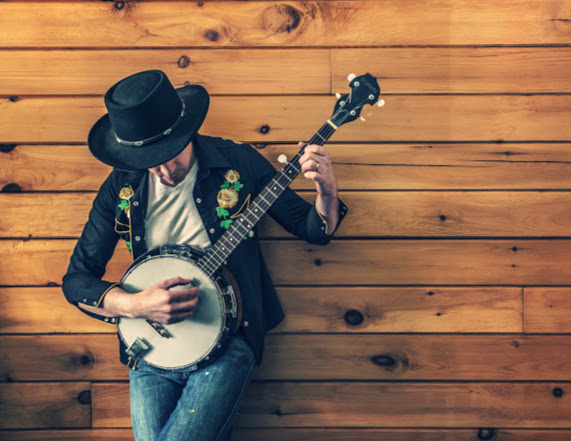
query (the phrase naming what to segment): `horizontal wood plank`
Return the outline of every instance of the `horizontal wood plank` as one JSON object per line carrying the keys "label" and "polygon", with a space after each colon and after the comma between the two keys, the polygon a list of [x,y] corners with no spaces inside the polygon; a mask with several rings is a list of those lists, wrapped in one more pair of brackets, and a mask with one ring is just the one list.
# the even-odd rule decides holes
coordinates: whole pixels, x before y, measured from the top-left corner
{"label": "horizontal wood plank", "polygon": [[[404,145],[330,144],[325,147],[330,152],[340,190],[483,189],[542,189],[571,189],[571,147],[567,144],[428,144]],[[97,190],[111,169],[94,158],[85,145],[15,145],[6,147],[7,152],[0,152],[3,167],[0,171],[0,188],[27,191],[93,191]],[[281,153],[291,158],[297,153],[297,146],[285,144],[259,144],[259,151],[279,169],[284,166],[276,160]],[[291,185],[296,189],[315,189],[314,185],[300,175]]]}
{"label": "horizontal wood plank", "polygon": [[[340,196],[350,208],[350,214],[337,231],[336,237],[539,237],[571,237],[571,192],[397,192],[341,192]],[[94,194],[75,193],[35,194],[14,194],[0,194],[0,205],[3,215],[0,221],[0,237],[19,238],[79,237],[90,211]],[[267,217],[262,220],[260,227],[260,238],[276,238],[293,237],[271,218]],[[312,191],[303,195],[311,204],[316,198]],[[37,213],[50,213],[50,222],[46,223]],[[219,203],[215,200],[210,202],[213,208]]]}
{"label": "horizontal wood plank", "polygon": [[43,333],[96,332],[116,333],[116,326],[99,320],[92,319],[67,302],[62,291],[61,287],[48,287],[34,288],[26,287],[8,288],[2,287],[0,291],[0,333],[30,333],[39,334]]}
{"label": "horizontal wood plank", "polygon": [[90,383],[82,382],[72,382],[70,383],[0,383],[0,412],[2,416],[0,423],[0,429],[12,429],[61,428],[86,428],[91,426]]}
{"label": "horizontal wood plank", "polygon": [[0,431],[0,438],[4,441],[99,441],[103,440],[108,441],[134,441],[132,429],[96,429],[98,430],[89,429],[43,430],[7,431]]}
{"label": "horizontal wood plank", "polygon": [[[524,335],[455,335],[433,334],[408,335],[392,334],[358,335],[303,335],[267,335],[263,362],[256,372],[254,379],[268,381],[396,380],[433,381],[567,381],[571,377],[565,368],[571,361],[571,335],[532,336]],[[128,369],[119,362],[118,342],[116,335],[72,335],[4,336],[0,338],[0,354],[3,360],[0,376],[3,381],[112,381],[128,379]],[[34,353],[34,363],[29,362],[30,353]]]}
{"label": "horizontal wood plank", "polygon": [[[392,94],[463,93],[571,93],[571,80],[567,74],[571,66],[571,47],[501,48],[496,47],[414,48],[329,49],[228,49],[206,50],[187,49],[97,50],[0,50],[0,95],[10,96],[29,95],[103,95],[111,85],[124,76],[153,67],[165,71],[176,88],[189,83],[202,84],[212,95],[261,94],[329,94],[347,89],[347,74],[368,72],[380,79],[382,90]],[[299,69],[310,64],[312,69]],[[37,80],[40,71],[42,81]]]}
{"label": "horizontal wood plank", "polygon": [[[127,4],[70,2],[44,4],[37,2],[3,2],[0,9],[1,24],[0,47],[175,47],[314,46],[456,45],[563,44],[571,42],[567,20],[571,18],[571,12],[566,2],[521,0],[506,3],[483,0],[476,5],[469,0],[455,1],[449,0],[436,3],[429,8],[420,8],[415,4],[393,0],[389,2],[365,1],[323,1],[272,3],[264,1],[232,2],[132,2]],[[18,22],[9,17],[19,17]]]}
{"label": "horizontal wood plank", "polygon": [[[383,108],[366,106],[361,113],[368,119],[365,123],[358,121],[343,126],[332,136],[331,141],[357,142],[426,141],[571,141],[571,128],[567,122],[571,117],[571,95],[492,96],[474,95],[419,96],[391,95]],[[244,142],[295,142],[311,136],[330,117],[334,104],[334,98],[325,96],[254,96],[247,99],[243,97],[219,96],[212,98],[209,113],[201,130],[204,134],[222,136]],[[25,97],[0,99],[0,144],[25,143],[84,143],[93,124],[106,112],[103,101],[100,97]]]}
{"label": "horizontal wood plank", "polygon": [[[270,439],[274,441],[356,441],[412,441],[479,441],[483,438],[490,436],[499,441],[568,441],[571,437],[571,430],[555,429],[550,430],[487,428],[461,429],[370,429],[288,428],[236,428],[233,432],[231,441],[266,441]],[[49,430],[38,431],[30,430],[17,432],[13,431],[0,431],[0,438],[5,441],[102,441],[133,441],[132,429],[93,429],[91,430],[67,430],[63,431]]]}
{"label": "horizontal wood plank", "polygon": [[[476,427],[569,428],[569,399],[555,397],[569,388],[569,383],[412,383],[367,383],[356,382],[346,383],[332,382],[318,383],[270,382],[252,384],[239,410],[239,416],[236,422],[236,427],[388,427],[457,428]],[[93,385],[93,427],[127,427],[130,423],[128,404],[128,383],[99,383]]]}
{"label": "horizontal wood plank", "polygon": [[[335,333],[414,332],[439,332],[516,333],[522,331],[522,301],[521,288],[480,287],[453,288],[432,286],[411,288],[403,287],[382,288],[354,287],[278,287],[278,294],[286,313],[285,319],[273,332]],[[85,333],[116,333],[114,325],[90,318],[67,303],[60,287],[16,287],[12,288],[0,288],[0,334]]]}
{"label": "horizontal wood plank", "polygon": [[472,48],[407,48],[335,49],[331,50],[332,83],[332,92],[343,91],[347,83],[347,74],[351,72],[360,73],[363,69],[379,78],[382,91],[386,93],[483,93],[554,93],[571,91],[571,77],[565,73],[571,69],[571,48],[500,48],[474,47]]}
{"label": "horizontal wood plank", "polygon": [[567,288],[559,288],[529,287],[524,289],[524,304],[525,308],[524,321],[524,331],[530,333],[571,333],[571,320],[569,319],[571,312],[571,289]]}
{"label": "horizontal wood plank", "polygon": [[432,286],[426,287],[332,287],[279,287],[278,294],[286,314],[284,321],[273,332],[365,333],[383,332],[392,333],[448,332],[467,333],[517,333],[522,331],[521,288],[481,287],[465,287],[461,288]]}
{"label": "horizontal wood plank", "polygon": [[[368,240],[334,241],[328,246],[317,246],[295,241],[261,241],[261,247],[275,284],[280,285],[549,285],[567,285],[571,277],[571,268],[567,263],[571,258],[571,240],[481,240]],[[2,269],[3,284],[7,286],[47,285],[51,283],[61,283],[61,277],[65,273],[75,240],[36,240],[24,241],[2,240],[0,244],[0,252],[6,259]],[[132,260],[125,246],[120,244],[108,267],[105,277],[109,280],[119,280]],[[23,274],[21,268],[27,268]]]}
{"label": "horizontal wood plank", "polygon": [[[187,49],[139,50],[128,49],[123,51],[87,50],[32,50],[18,51],[8,50],[0,51],[0,95],[10,96],[19,95],[103,95],[114,83],[131,74],[148,69],[162,69],[176,88],[189,83],[202,85],[212,94],[238,95],[275,94],[330,94],[330,51],[321,49],[282,49],[278,51],[271,49],[203,50]],[[310,64],[312,69],[300,69]],[[37,80],[41,71],[41,81]]]}

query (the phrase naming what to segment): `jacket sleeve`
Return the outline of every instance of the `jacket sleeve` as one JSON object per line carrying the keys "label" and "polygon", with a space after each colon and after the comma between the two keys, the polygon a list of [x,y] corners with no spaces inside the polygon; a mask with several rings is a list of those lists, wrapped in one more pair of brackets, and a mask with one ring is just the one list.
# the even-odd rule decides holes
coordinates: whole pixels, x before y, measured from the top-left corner
{"label": "jacket sleeve", "polygon": [[[314,204],[310,204],[302,198],[294,191],[291,188],[287,187],[268,211],[268,214],[282,226],[285,230],[306,241],[313,244],[325,245],[331,241],[334,231],[336,230],[347,213],[348,209],[345,203],[339,198],[339,220],[337,226],[333,229],[320,214]],[[273,165],[264,157],[252,147],[251,150],[252,160],[250,162],[259,176],[256,190],[258,194],[270,182],[277,172]]]}
{"label": "jacket sleeve", "polygon": [[[93,203],[87,222],[71,256],[67,272],[63,278],[63,291],[66,298],[70,303],[76,306],[81,303],[88,306],[95,307],[99,306],[105,294],[118,283],[102,280],[107,263],[111,258],[118,240],[118,236],[115,232],[115,212],[114,205],[117,193],[114,189],[113,183],[116,179],[114,171],[108,177],[101,187]],[[109,322],[114,322],[114,319],[88,312],[80,308],[81,311],[93,317]]]}

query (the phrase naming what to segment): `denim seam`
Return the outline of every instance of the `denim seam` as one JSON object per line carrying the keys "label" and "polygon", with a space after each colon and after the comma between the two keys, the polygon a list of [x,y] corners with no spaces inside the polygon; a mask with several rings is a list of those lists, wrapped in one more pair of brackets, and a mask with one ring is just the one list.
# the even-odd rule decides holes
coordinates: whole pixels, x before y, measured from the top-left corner
{"label": "denim seam", "polygon": [[239,397],[236,401],[226,421],[222,427],[215,441],[219,441],[221,436],[227,432],[233,421],[237,413],[239,405],[240,405],[245,394],[246,390],[249,386],[255,370],[256,368],[256,362],[254,361],[247,376],[248,380],[244,382]]}

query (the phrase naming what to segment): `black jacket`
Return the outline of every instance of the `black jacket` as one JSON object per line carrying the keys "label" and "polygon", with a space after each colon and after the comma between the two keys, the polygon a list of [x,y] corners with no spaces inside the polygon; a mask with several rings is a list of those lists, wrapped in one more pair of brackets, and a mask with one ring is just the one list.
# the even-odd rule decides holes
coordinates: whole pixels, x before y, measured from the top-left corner
{"label": "black jacket", "polygon": [[[119,283],[102,280],[106,266],[112,255],[119,238],[124,241],[135,259],[147,251],[145,243],[145,219],[148,195],[148,172],[136,173],[114,170],[102,185],[95,199],[87,222],[73,252],[67,272],[63,279],[63,291],[68,301],[76,306],[80,303],[91,306],[98,306],[109,289]],[[276,174],[275,168],[251,146],[224,139],[197,135],[193,145],[199,162],[199,170],[193,196],[211,242],[215,243],[228,227],[228,219],[242,209],[249,196],[251,201]],[[258,361],[262,359],[264,334],[283,320],[284,314],[275,291],[259,247],[256,227],[252,236],[244,239],[227,260],[227,267],[235,278],[240,289],[242,302],[242,329]],[[332,239],[327,230],[327,225],[313,205],[309,204],[288,187],[267,212],[287,231],[312,244],[326,244]],[[225,176],[231,170],[239,174],[238,202],[232,207],[221,211],[217,197],[227,180]],[[114,324],[117,319],[104,317],[81,309],[85,314]],[[348,208],[340,201],[339,221],[345,214]],[[126,363],[127,358],[123,348],[120,352],[122,362]]]}

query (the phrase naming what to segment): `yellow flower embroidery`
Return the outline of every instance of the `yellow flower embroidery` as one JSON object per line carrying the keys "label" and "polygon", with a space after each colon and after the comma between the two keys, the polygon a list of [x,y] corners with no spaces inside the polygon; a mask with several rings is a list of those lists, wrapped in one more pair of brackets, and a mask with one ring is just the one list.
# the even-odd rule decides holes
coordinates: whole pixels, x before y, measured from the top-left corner
{"label": "yellow flower embroidery", "polygon": [[225,175],[226,180],[231,184],[235,183],[236,182],[240,179],[240,176],[238,172],[234,170],[229,170]]}
{"label": "yellow flower embroidery", "polygon": [[232,208],[237,204],[238,200],[238,194],[236,190],[230,189],[222,189],[218,192],[217,199],[220,207],[227,208]]}
{"label": "yellow flower embroidery", "polygon": [[132,188],[130,187],[125,187],[123,188],[122,188],[119,194],[119,197],[124,200],[127,200],[131,198],[134,194],[134,192]]}

